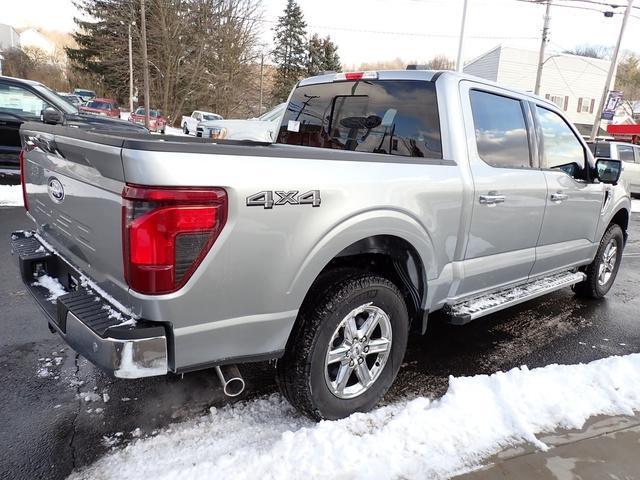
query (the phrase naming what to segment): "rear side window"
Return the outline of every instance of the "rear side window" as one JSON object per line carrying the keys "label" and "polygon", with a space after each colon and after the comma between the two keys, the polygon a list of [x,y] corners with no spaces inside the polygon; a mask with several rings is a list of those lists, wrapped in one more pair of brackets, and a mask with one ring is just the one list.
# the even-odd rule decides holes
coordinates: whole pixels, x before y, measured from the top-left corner
{"label": "rear side window", "polygon": [[372,81],[367,80],[330,83],[304,86],[295,89],[284,115],[276,142],[280,143],[365,152],[415,157],[442,158],[440,130],[435,88],[433,82],[400,80]]}
{"label": "rear side window", "polygon": [[618,144],[617,146],[619,158],[620,160],[633,163],[635,162],[634,155],[633,147],[630,145],[626,145]]}
{"label": "rear side window", "polygon": [[471,90],[470,97],[478,155],[486,163],[495,167],[520,168],[531,166],[530,149],[523,109],[520,101],[506,97],[482,91]]}

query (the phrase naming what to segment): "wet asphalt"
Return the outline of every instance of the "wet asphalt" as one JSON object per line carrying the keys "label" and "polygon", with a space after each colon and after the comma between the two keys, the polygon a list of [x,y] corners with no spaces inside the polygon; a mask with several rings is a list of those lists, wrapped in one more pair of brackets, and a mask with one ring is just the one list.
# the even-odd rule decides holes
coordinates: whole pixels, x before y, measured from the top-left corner
{"label": "wet asphalt", "polygon": [[[219,407],[229,402],[222,393],[213,369],[177,376],[136,380],[118,380],[105,375],[72,351],[56,335],[50,334],[42,314],[23,287],[9,250],[8,239],[12,230],[30,227],[23,208],[0,208],[0,382],[0,478],[25,479],[63,479],[75,468],[89,464],[109,450],[168,425],[204,413],[211,406]],[[556,363],[567,364],[590,361],[609,356],[640,352],[640,215],[632,219],[629,240],[615,286],[604,300],[587,301],[576,298],[568,288],[463,326],[452,326],[436,315],[430,320],[427,336],[412,336],[404,364],[394,385],[383,402],[424,395],[434,397],[446,392],[449,375],[462,376],[491,373],[524,365],[531,368]],[[241,367],[248,385],[243,399],[275,391],[273,364],[263,363]]]}

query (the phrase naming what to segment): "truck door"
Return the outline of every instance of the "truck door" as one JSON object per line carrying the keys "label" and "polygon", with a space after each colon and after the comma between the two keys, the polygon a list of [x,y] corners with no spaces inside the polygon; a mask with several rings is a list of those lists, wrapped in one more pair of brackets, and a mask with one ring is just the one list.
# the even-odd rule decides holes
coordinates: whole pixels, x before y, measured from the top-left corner
{"label": "truck door", "polygon": [[599,239],[594,239],[608,187],[604,184],[589,182],[587,171],[587,149],[576,133],[562,116],[548,108],[532,104],[531,110],[535,116],[541,156],[541,164],[548,187],[545,215],[536,253],[536,261],[531,274],[538,275],[590,262],[594,255]]}
{"label": "truck door", "polygon": [[527,102],[515,94],[493,87],[464,82],[461,86],[461,96],[467,137],[469,162],[474,184],[473,207],[463,265],[462,277],[457,296],[469,295],[519,281],[526,281],[535,261],[535,249],[541,229],[547,191],[544,173],[538,169],[536,160],[537,150],[533,137],[531,114]]}

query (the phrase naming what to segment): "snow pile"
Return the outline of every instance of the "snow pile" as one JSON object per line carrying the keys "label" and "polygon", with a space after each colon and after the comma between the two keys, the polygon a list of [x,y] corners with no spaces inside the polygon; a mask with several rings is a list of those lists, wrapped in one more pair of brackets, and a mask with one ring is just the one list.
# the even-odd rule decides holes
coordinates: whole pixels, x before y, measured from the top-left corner
{"label": "snow pile", "polygon": [[85,470],[71,475],[75,479],[137,478],[174,479],[335,478],[366,479],[411,478],[445,478],[477,467],[483,459],[509,446],[529,442],[541,448],[547,448],[536,437],[537,433],[563,428],[581,428],[588,417],[599,414],[631,414],[640,408],[640,353],[623,357],[613,357],[582,365],[560,366],[554,365],[532,370],[522,367],[503,373],[462,378],[451,378],[448,393],[437,401],[421,398],[380,408],[368,414],[355,414],[341,421],[313,423],[301,417],[278,395],[211,411],[208,416],[171,427],[156,436],[139,440],[106,456]]}
{"label": "snow pile", "polygon": [[22,187],[19,185],[0,185],[0,206],[23,206]]}
{"label": "snow pile", "polygon": [[57,279],[45,274],[37,277],[36,281],[31,284],[34,286],[41,286],[49,291],[49,295],[46,299],[52,303],[56,303],[58,297],[66,294],[67,292],[62,285]]}
{"label": "snow pile", "polygon": [[631,211],[637,213],[639,213],[640,211],[640,200],[638,200],[632,199],[631,206]]}

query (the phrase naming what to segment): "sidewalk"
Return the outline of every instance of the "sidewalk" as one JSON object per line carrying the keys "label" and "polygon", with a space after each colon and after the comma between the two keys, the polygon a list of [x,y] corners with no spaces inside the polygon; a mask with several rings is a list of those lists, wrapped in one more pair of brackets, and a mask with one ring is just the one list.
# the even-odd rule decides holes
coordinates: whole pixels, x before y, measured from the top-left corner
{"label": "sidewalk", "polygon": [[590,420],[583,430],[557,433],[539,437],[541,440],[551,447],[546,453],[528,446],[507,450],[491,458],[488,465],[480,470],[456,477],[459,480],[492,480],[496,479],[541,480],[570,480],[574,479],[589,480],[611,479],[628,480],[640,479],[640,414],[633,417],[596,417]]}

